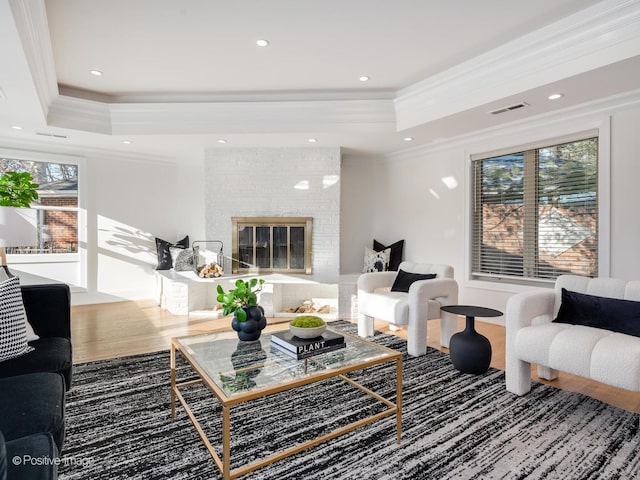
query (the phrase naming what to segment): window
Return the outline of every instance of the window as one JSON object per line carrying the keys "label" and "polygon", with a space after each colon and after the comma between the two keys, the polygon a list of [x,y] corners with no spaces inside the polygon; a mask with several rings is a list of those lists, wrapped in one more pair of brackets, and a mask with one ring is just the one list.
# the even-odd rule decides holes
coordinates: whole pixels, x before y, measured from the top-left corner
{"label": "window", "polygon": [[30,206],[37,211],[37,217],[38,239],[36,245],[25,245],[17,247],[7,248],[7,254],[49,254],[76,253],[78,249],[78,166],[74,164],[68,164],[0,158],[0,175],[7,171],[27,171],[31,173],[35,183],[39,184],[38,191],[39,199]]}
{"label": "window", "polygon": [[311,273],[311,239],[312,219],[307,217],[232,217],[232,239],[233,273],[252,272],[272,272]]}
{"label": "window", "polygon": [[598,137],[589,138],[485,158],[472,158],[473,183],[472,278],[489,280],[508,279],[518,282],[552,281],[559,275],[567,273],[590,276],[598,276]]}

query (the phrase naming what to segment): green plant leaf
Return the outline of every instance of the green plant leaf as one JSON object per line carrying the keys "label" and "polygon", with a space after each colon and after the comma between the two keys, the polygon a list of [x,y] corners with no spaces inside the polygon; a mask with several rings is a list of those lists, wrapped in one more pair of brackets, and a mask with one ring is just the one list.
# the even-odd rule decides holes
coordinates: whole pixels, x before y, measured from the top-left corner
{"label": "green plant leaf", "polygon": [[251,289],[255,287],[257,285],[258,281],[256,278],[254,278],[249,281],[249,288]]}
{"label": "green plant leaf", "polygon": [[16,207],[29,208],[31,203],[39,198],[36,190],[39,185],[32,182],[33,178],[29,172],[17,172],[7,171],[0,178],[0,206],[11,206]]}
{"label": "green plant leaf", "polygon": [[[224,294],[224,291],[221,285],[219,283],[217,286],[217,290],[218,294]],[[220,301],[219,299],[218,301]]]}
{"label": "green plant leaf", "polygon": [[257,295],[254,293],[252,292],[247,295],[247,303],[252,306],[255,306],[257,303]]}
{"label": "green plant leaf", "polygon": [[238,308],[235,313],[238,320],[238,321],[242,322],[246,321],[247,315],[246,311],[244,309],[240,308]]}

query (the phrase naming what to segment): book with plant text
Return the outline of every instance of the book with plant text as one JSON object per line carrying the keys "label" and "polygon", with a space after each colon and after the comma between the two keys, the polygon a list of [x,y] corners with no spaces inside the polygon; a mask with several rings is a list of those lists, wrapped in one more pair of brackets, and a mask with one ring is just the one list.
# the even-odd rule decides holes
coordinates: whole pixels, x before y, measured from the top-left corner
{"label": "book with plant text", "polygon": [[303,339],[295,336],[288,330],[286,331],[271,333],[271,340],[272,344],[277,344],[283,348],[295,353],[300,354],[337,345],[344,345],[344,336],[328,329],[321,336],[311,339]]}
{"label": "book with plant text", "polygon": [[299,360],[326,353],[341,349],[346,347],[346,343],[337,344],[328,346],[324,346],[316,349],[310,349],[299,353],[295,351],[284,348],[283,346],[272,341],[271,344],[272,351],[275,350],[285,354],[292,358]]}

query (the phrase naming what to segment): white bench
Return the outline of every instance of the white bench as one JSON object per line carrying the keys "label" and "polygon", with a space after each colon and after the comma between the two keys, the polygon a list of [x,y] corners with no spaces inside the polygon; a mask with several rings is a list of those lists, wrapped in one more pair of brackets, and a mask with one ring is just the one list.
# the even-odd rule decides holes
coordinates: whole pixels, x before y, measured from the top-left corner
{"label": "white bench", "polygon": [[[222,285],[226,292],[238,278],[247,279],[257,275],[225,275],[215,278],[199,278],[195,272],[185,271],[164,270],[156,272],[156,281],[155,296],[157,304],[176,315],[186,315],[207,310],[207,314],[215,317],[215,312],[211,311],[217,303],[217,284]],[[265,310],[265,315],[269,317],[281,317],[296,316],[281,310],[298,305],[304,300],[313,299],[320,303],[330,305],[331,309],[330,314],[319,314],[328,320],[338,318],[338,285],[324,283],[306,275],[266,274],[257,276],[265,280],[262,290],[259,294],[259,303]]]}

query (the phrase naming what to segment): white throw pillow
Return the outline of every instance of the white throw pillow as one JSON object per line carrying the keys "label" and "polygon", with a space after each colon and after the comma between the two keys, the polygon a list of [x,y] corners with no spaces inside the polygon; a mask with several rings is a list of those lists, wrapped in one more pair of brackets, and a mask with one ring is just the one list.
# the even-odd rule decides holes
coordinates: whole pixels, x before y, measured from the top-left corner
{"label": "white throw pillow", "polygon": [[389,248],[383,250],[378,252],[369,248],[365,247],[364,260],[364,266],[363,273],[375,272],[379,272],[388,271],[389,267],[390,255],[391,249]]}
{"label": "white throw pillow", "polygon": [[182,248],[170,247],[170,254],[172,258],[173,269],[176,271],[194,271],[197,265],[199,253],[199,247],[197,246],[193,248]]}
{"label": "white throw pillow", "polygon": [[20,356],[34,350],[27,344],[27,324],[19,281],[18,277],[10,277],[0,283],[0,361],[6,360]]}

